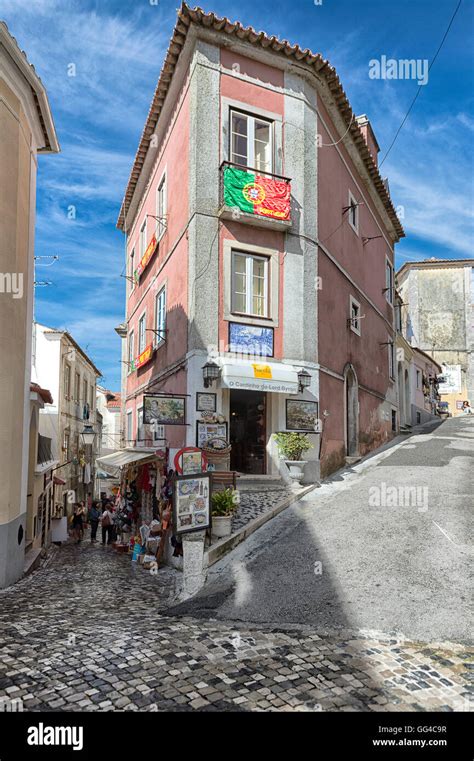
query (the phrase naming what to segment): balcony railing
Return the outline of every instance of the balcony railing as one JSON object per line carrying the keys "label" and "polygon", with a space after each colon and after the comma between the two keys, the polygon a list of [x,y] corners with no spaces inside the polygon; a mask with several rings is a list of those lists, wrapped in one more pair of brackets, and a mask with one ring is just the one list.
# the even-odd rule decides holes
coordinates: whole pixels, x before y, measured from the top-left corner
{"label": "balcony railing", "polygon": [[220,216],[224,218],[277,229],[291,226],[291,179],[282,176],[254,169],[225,160],[220,167]]}
{"label": "balcony railing", "polygon": [[51,438],[45,437],[38,433],[38,443],[37,464],[41,465],[52,460],[52,451],[51,446],[52,442]]}

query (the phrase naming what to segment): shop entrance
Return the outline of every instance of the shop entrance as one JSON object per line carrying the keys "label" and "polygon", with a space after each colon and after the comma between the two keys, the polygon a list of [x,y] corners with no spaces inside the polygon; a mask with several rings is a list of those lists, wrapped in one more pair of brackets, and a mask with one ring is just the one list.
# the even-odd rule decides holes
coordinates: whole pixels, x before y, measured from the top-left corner
{"label": "shop entrance", "polygon": [[231,455],[231,469],[246,474],[253,474],[262,475],[266,473],[266,393],[262,392],[230,390],[230,442],[232,446]]}

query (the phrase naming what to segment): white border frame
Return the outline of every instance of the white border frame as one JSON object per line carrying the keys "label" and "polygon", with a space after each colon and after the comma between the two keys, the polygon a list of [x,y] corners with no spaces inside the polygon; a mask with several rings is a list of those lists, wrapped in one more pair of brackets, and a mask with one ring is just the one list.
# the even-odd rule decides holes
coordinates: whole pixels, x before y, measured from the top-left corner
{"label": "white border frame", "polygon": [[348,195],[348,206],[356,205],[356,225],[352,225],[350,207],[348,210],[348,221],[351,228],[359,237],[360,208],[357,200],[353,194],[349,188]]}

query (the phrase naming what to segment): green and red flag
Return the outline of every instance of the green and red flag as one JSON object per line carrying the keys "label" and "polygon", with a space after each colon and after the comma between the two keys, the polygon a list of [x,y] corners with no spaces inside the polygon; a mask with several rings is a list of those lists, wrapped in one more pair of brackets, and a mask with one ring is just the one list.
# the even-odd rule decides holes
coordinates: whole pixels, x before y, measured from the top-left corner
{"label": "green and red flag", "polygon": [[285,221],[290,221],[290,201],[291,187],[289,182],[264,176],[254,172],[243,170],[230,166],[224,166],[224,204],[229,207],[237,207],[243,212]]}

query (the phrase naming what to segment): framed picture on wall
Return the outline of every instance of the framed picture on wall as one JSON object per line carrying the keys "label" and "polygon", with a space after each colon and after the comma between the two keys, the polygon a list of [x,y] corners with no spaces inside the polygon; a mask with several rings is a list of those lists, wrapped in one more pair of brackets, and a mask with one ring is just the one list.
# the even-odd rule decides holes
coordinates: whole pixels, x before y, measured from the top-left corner
{"label": "framed picture on wall", "polygon": [[286,429],[289,431],[312,433],[319,432],[319,403],[315,401],[309,401],[290,399],[286,399]]}
{"label": "framed picture on wall", "polygon": [[185,425],[186,421],[186,401],[185,397],[175,397],[155,395],[144,395],[143,400],[143,424],[176,425]]}
{"label": "framed picture on wall", "polygon": [[199,392],[196,395],[196,411],[207,412],[216,412],[216,404],[217,396],[215,393]]}
{"label": "framed picture on wall", "polygon": [[228,351],[236,353],[262,357],[274,357],[274,333],[273,328],[263,327],[229,322],[229,342]]}
{"label": "framed picture on wall", "polygon": [[228,423],[210,423],[203,420],[198,420],[196,424],[196,446],[200,448],[206,445],[208,440],[216,438],[228,440]]}

